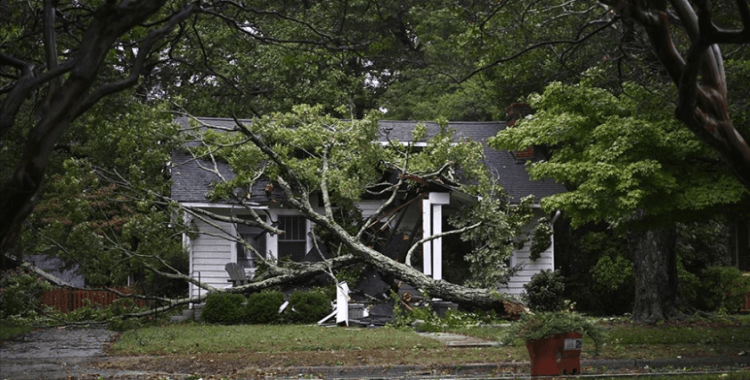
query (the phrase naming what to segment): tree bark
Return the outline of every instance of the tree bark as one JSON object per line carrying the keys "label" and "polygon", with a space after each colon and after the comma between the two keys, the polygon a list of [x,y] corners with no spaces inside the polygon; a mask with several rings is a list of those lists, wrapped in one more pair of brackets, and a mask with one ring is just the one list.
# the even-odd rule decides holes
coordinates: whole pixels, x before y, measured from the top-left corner
{"label": "tree bark", "polygon": [[[712,20],[711,1],[663,0],[644,1],[622,0],[599,0],[615,8],[617,13],[643,26],[647,33],[655,54],[679,90],[678,105],[675,116],[702,141],[712,147],[723,160],[734,176],[746,187],[750,189],[750,146],[733,124],[728,112],[729,103],[726,78],[719,44],[745,44],[750,42],[750,8],[747,2],[737,1],[737,12],[743,25],[741,30],[724,30],[716,26]],[[691,40],[689,48],[681,50],[672,38],[675,26],[682,28]]]}
{"label": "tree bark", "polygon": [[628,241],[634,264],[635,286],[635,299],[632,319],[637,322],[646,323],[655,323],[659,321],[679,319],[685,315],[679,310],[680,302],[678,285],[677,258],[675,249],[676,241],[676,232],[674,228],[666,229],[638,230],[629,232]]}

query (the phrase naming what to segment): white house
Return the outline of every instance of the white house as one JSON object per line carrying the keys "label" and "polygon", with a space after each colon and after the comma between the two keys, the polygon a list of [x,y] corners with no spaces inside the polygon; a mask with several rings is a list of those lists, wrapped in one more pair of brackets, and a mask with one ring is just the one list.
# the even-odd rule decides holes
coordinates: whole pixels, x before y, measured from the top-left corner
{"label": "white house", "polygon": [[[184,242],[189,251],[191,275],[216,287],[230,287],[225,265],[230,262],[240,263],[251,276],[255,269],[252,256],[245,253],[243,247],[229,236],[240,236],[255,247],[275,258],[288,257],[294,261],[317,260],[308,231],[312,228],[309,221],[277,200],[283,198],[282,192],[265,182],[257,184],[252,190],[253,208],[263,217],[275,223],[286,233],[282,235],[274,235],[255,228],[218,221],[192,220],[199,232],[197,239],[184,236]],[[453,122],[448,126],[455,130],[455,139],[467,138],[485,143],[485,164],[498,176],[498,181],[514,200],[533,194],[537,200],[565,190],[562,186],[550,180],[531,181],[524,167],[526,160],[534,158],[534,151],[515,152],[499,151],[486,147],[486,140],[507,126],[505,122]],[[459,211],[461,207],[472,201],[471,197],[449,186],[432,182],[421,198],[402,205],[403,217],[390,221],[391,237],[398,236],[387,250],[394,258],[404,252],[403,247],[412,241],[441,232],[448,214]],[[223,202],[210,202],[206,196],[211,189],[211,184],[219,180],[218,174],[204,169],[201,164],[183,152],[174,152],[172,172],[172,198],[185,205],[207,209],[223,215],[242,216],[245,210],[237,205]],[[519,295],[523,290],[522,286],[536,273],[544,269],[554,269],[554,244],[536,260],[529,259],[529,244],[514,252],[510,265],[523,267],[501,291]],[[468,250],[446,248],[460,244],[455,237],[452,241],[434,240],[424,244],[421,252],[423,272],[437,279],[449,278],[454,267],[446,267],[446,260]],[[381,121],[381,138],[383,142],[387,138],[408,141],[417,122],[409,121]],[[384,201],[377,199],[364,199],[358,206],[365,217],[371,215]],[[233,119],[211,118],[199,118],[205,124],[229,128],[234,125]],[[218,172],[226,178],[234,178],[228,166],[217,163]],[[427,126],[429,139],[440,130],[436,123],[423,123]],[[191,285],[190,296],[197,296],[198,289]],[[187,129],[188,119],[182,118],[177,120]]]}

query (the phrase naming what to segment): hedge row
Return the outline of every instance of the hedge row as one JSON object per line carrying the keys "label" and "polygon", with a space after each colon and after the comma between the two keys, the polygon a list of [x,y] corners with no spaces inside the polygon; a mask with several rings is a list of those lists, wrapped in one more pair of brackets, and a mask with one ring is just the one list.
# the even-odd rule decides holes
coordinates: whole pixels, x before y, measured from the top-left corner
{"label": "hedge row", "polygon": [[209,323],[224,324],[274,324],[297,323],[315,323],[330,313],[331,307],[330,301],[324,293],[319,291],[295,291],[289,298],[289,304],[282,314],[278,312],[285,299],[284,294],[279,291],[265,291],[258,293],[253,293],[247,298],[240,294],[222,293],[217,292],[209,295],[201,315],[201,319]]}

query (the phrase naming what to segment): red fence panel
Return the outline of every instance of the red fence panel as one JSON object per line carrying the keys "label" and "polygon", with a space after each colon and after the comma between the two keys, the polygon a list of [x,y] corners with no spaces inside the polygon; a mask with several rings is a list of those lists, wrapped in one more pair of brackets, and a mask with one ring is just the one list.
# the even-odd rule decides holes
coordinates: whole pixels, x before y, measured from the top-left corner
{"label": "red fence panel", "polygon": [[[43,292],[40,298],[41,305],[54,307],[61,312],[66,313],[87,305],[93,305],[106,306],[111,304],[119,298],[117,294],[104,290],[97,290],[75,289],[61,288]],[[112,288],[124,294],[131,294],[134,290],[127,288]],[[135,304],[142,308],[145,304],[144,300],[135,299]]]}

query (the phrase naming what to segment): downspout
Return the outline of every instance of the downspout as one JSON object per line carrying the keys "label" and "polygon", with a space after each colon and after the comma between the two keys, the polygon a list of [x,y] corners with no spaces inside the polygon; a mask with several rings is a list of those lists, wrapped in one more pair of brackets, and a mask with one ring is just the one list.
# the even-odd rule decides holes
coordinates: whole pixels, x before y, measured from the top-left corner
{"label": "downspout", "polygon": [[556,257],[555,246],[555,242],[554,225],[556,221],[557,221],[561,214],[561,210],[557,210],[552,218],[550,222],[550,226],[552,230],[551,240],[552,256],[553,263],[552,265],[554,271],[555,269],[555,261]]}
{"label": "downspout", "polygon": [[557,221],[561,214],[561,211],[559,210],[557,210],[551,220],[550,223],[551,226],[554,226],[555,222]]}

